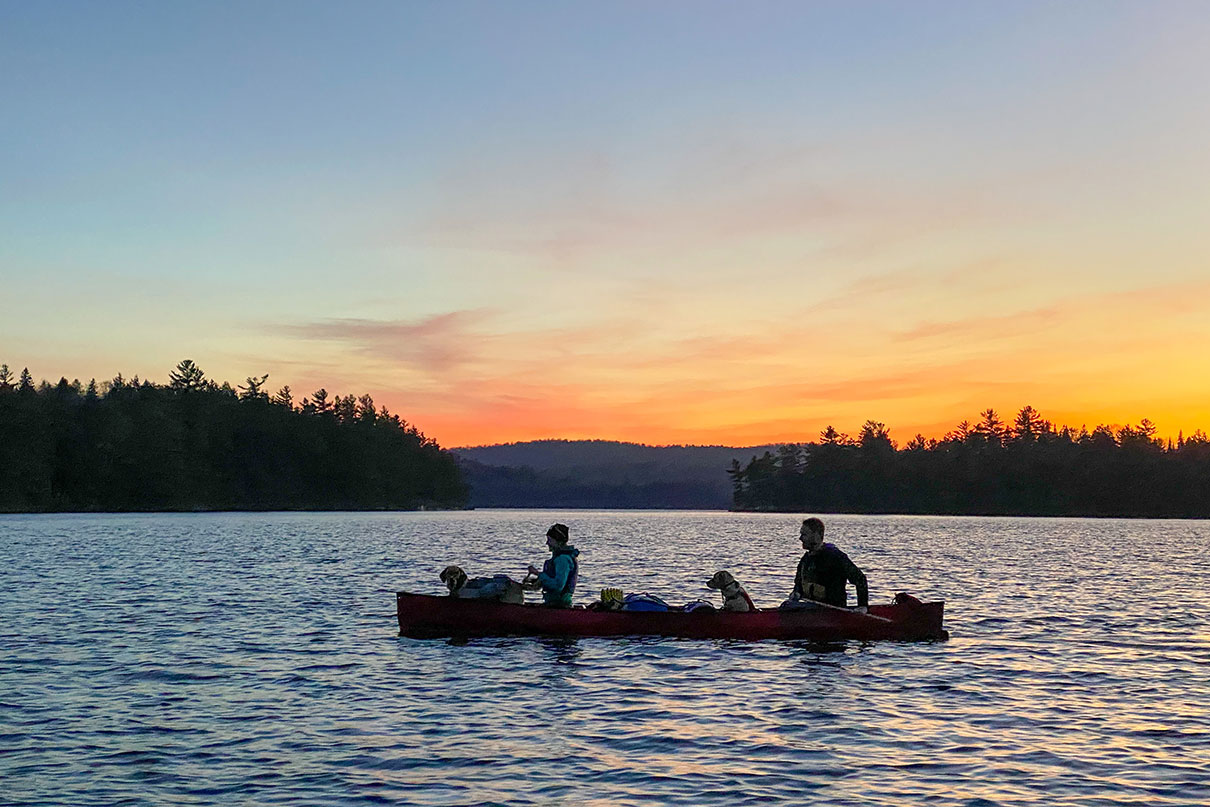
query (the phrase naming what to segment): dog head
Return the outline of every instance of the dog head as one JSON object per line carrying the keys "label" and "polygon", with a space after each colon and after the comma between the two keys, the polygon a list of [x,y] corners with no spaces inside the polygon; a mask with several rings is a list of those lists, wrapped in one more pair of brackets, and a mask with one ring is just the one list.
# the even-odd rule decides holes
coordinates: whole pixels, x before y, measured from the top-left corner
{"label": "dog head", "polygon": [[712,589],[722,590],[735,583],[735,579],[728,571],[717,571],[707,582],[706,586]]}
{"label": "dog head", "polygon": [[455,565],[448,565],[440,574],[440,579],[448,588],[451,596],[455,596],[465,585],[467,581],[467,575],[461,568]]}

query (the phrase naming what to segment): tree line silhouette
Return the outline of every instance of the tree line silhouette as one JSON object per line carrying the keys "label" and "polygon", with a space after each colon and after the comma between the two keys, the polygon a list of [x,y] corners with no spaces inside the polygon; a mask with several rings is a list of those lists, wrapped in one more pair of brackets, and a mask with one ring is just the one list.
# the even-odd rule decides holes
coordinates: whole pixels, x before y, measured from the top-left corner
{"label": "tree line silhouette", "polygon": [[985,410],[976,424],[964,421],[941,439],[925,439],[919,434],[899,448],[884,423],[868,420],[854,438],[828,427],[816,442],[784,445],[753,459],[745,466],[734,460],[730,468],[734,509],[767,511],[935,514],[1210,518],[1210,440],[1202,430],[1166,443],[1155,436],[1156,426],[1145,418],[1137,426],[1083,428],[1057,427],[1028,405],[1008,424],[992,409]]}
{"label": "tree line silhouette", "polygon": [[119,375],[109,381],[35,383],[27,368],[15,379],[7,365],[0,365],[0,512],[331,509],[406,509],[465,506],[468,492],[453,457],[403,419],[374,404],[370,395],[332,397],[322,388],[297,404],[288,385],[272,395],[265,388],[268,375],[251,377],[237,387],[211,380],[188,358],[176,365],[166,386]]}

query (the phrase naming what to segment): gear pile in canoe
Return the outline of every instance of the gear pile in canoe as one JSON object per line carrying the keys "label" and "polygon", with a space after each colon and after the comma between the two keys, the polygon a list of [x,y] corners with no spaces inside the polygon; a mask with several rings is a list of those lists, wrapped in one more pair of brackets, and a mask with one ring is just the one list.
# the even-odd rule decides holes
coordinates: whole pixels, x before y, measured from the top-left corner
{"label": "gear pile in canoe", "polygon": [[906,595],[898,595],[894,604],[869,606],[868,612],[828,606],[793,610],[771,609],[739,613],[717,610],[619,611],[548,607],[407,593],[397,592],[397,612],[401,635],[416,638],[461,638],[516,635],[583,637],[656,636],[702,639],[845,641],[860,640],[938,641],[949,638],[942,626],[944,602],[922,602]]}

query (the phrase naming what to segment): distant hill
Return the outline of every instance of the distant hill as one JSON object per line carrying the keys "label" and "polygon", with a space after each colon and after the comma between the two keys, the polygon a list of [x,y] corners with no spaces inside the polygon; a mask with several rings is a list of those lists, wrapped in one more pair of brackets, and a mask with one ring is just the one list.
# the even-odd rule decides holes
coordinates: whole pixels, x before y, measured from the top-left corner
{"label": "distant hill", "polygon": [[745,466],[754,457],[776,449],[775,445],[748,447],[704,446],[654,446],[603,440],[545,440],[528,442],[452,449],[471,488],[470,503],[477,507],[619,508],[631,509],[730,509],[732,502],[732,485],[726,472],[733,459]]}

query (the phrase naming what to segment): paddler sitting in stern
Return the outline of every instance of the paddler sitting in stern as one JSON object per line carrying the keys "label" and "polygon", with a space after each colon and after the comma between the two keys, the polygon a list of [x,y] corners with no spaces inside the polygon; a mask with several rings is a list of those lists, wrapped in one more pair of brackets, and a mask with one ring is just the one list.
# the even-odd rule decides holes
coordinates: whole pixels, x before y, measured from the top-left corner
{"label": "paddler sitting in stern", "polygon": [[569,531],[567,526],[557,522],[546,531],[546,543],[552,554],[550,559],[546,560],[541,570],[531,565],[528,569],[529,574],[536,577],[537,584],[542,588],[544,604],[549,607],[569,608],[572,604],[572,597],[578,577],[578,550],[569,544]]}
{"label": "paddler sitting in stern", "polygon": [[800,539],[805,553],[798,564],[793,592],[788,600],[782,606],[786,608],[809,607],[809,602],[817,602],[832,606],[843,607],[847,605],[846,581],[853,583],[856,589],[859,612],[866,612],[868,605],[868,588],[866,576],[848,557],[845,553],[831,543],[823,543],[824,525],[819,518],[808,518],[801,524]]}

